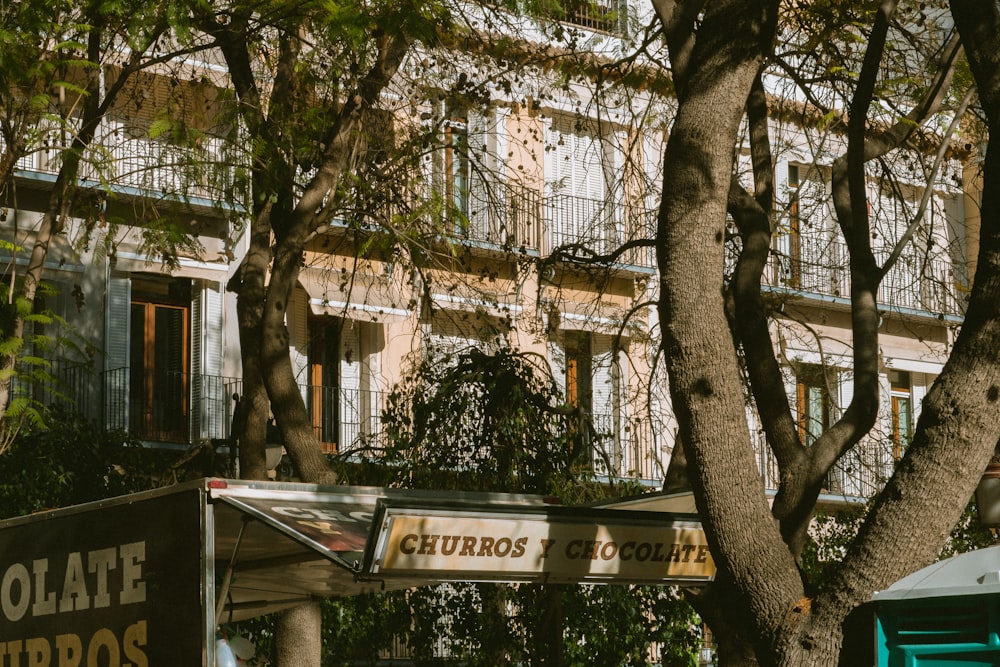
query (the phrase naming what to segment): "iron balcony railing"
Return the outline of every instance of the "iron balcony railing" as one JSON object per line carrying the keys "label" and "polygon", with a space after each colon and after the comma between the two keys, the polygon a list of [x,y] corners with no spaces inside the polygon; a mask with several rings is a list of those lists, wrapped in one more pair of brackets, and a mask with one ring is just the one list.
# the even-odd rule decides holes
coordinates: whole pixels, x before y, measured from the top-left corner
{"label": "iron balcony railing", "polygon": [[[774,287],[825,296],[850,298],[849,256],[846,243],[839,239],[826,237],[822,234],[805,235],[782,235],[777,237],[771,261],[771,273]],[[949,315],[961,315],[963,305],[957,295],[956,284],[951,260],[942,254],[926,255],[911,247],[902,253],[881,281],[878,296],[880,304],[893,309]],[[876,252],[876,260],[881,263],[887,259],[888,251]]]}
{"label": "iron balcony railing", "polygon": [[95,394],[91,387],[94,375],[93,371],[84,364],[62,359],[52,361],[24,375],[14,375],[11,386],[11,399],[20,398],[28,398],[37,405],[53,409],[90,416],[96,408]]}
{"label": "iron balcony railing", "polygon": [[[883,486],[892,473],[896,461],[893,455],[893,444],[874,434],[860,442],[839,460],[827,475],[822,491],[827,494],[854,499],[865,499],[873,497]],[[755,453],[765,488],[773,490],[778,489],[779,475],[777,461],[770,447],[755,415],[751,412],[748,416]]]}
{"label": "iron balcony railing", "polygon": [[521,248],[537,251],[541,245],[541,199],[537,191],[523,186],[475,180],[469,190],[467,201],[459,202],[464,209],[453,227],[457,237],[490,245],[516,249]]}
{"label": "iron balcony railing", "polygon": [[616,34],[626,34],[627,3],[623,0],[606,0],[602,2],[594,2],[590,0],[570,0],[562,3],[563,10],[559,18],[566,23],[598,31]]}
{"label": "iron balcony railing", "polygon": [[[307,385],[299,384],[298,388],[303,398],[315,436],[326,453],[341,455],[349,459],[376,445],[381,438],[382,415],[386,404],[386,393],[378,390],[364,390],[329,386]],[[242,381],[232,379],[226,386],[227,395],[238,397],[242,395]],[[232,433],[227,430],[226,437],[231,437]]]}
{"label": "iron balcony railing", "polygon": [[[183,444],[204,440],[231,442],[233,417],[243,389],[240,378],[182,373],[157,373],[120,368],[100,374],[99,379],[103,392],[102,406],[86,402],[86,397],[93,394],[88,388],[93,375],[88,373],[68,374],[75,393],[85,401],[71,403],[82,413],[99,415],[108,430],[125,430],[145,441]],[[323,386],[299,385],[316,437],[327,453],[336,454],[348,459],[376,457],[383,440],[382,417],[386,404],[386,392]],[[597,413],[590,417],[591,428],[586,438],[588,467],[598,476],[616,479],[633,479],[651,483],[662,482],[667,455],[657,446],[649,420],[625,417],[614,413]],[[568,422],[563,421],[558,428],[569,428]],[[50,392],[45,395],[51,397],[58,395]]]}
{"label": "iron balcony railing", "polygon": [[385,393],[380,391],[314,385],[300,387],[304,394],[307,408],[316,438],[327,453],[334,453],[350,459],[360,455],[381,439],[382,417],[385,406]]}
{"label": "iron balcony railing", "polygon": [[[626,35],[628,3],[624,0],[605,0],[601,2],[594,2],[590,0],[565,0],[556,9],[552,17],[564,23],[596,31],[609,33],[622,36]],[[497,0],[484,0],[484,4],[496,8],[504,6]]]}
{"label": "iron balcony railing", "polygon": [[[667,464],[667,453],[657,447],[650,420],[635,418],[629,419],[622,414],[611,412],[602,412],[589,415],[592,431],[583,433],[583,440],[587,448],[586,463],[596,476],[614,479],[631,479],[653,484],[662,483]],[[581,425],[570,423],[576,417],[564,417],[560,425],[562,429],[579,429]]]}
{"label": "iron balcony railing", "polygon": [[[609,256],[628,242],[652,240],[655,236],[655,212],[640,206],[628,206],[611,200],[597,199],[565,194],[546,196],[544,209],[546,242],[544,252],[553,253],[559,248],[566,257],[576,256],[585,259],[594,255]],[[650,245],[630,249],[616,259],[615,264],[651,269],[655,266],[653,249]]]}
{"label": "iron balcony railing", "polygon": [[159,372],[123,367],[104,372],[101,377],[103,396],[103,421],[107,429],[126,430],[142,440],[171,443],[190,443],[202,440],[225,440],[230,437],[232,420],[235,408],[234,394],[238,383],[234,378],[211,375],[194,375],[184,372]]}
{"label": "iron balcony railing", "polygon": [[[234,161],[239,155],[229,155],[225,138],[204,136],[197,146],[182,146],[158,139],[141,136],[117,121],[105,118],[100,132],[86,151],[79,175],[80,180],[106,184],[112,187],[221,201],[226,200],[232,191],[235,171]],[[67,146],[70,139],[55,130],[44,136],[42,144],[34,147],[16,163],[16,168],[24,172],[56,175],[61,167],[63,146]],[[5,146],[0,139],[0,150]]]}
{"label": "iron balcony railing", "polygon": [[[479,180],[474,182],[464,197],[455,202],[455,208],[443,212],[455,238],[487,246],[534,250],[548,255],[560,248],[565,257],[588,259],[594,255],[609,256],[628,242],[653,239],[655,230],[655,211],[638,206],[626,206],[613,201],[563,194],[541,197],[536,190],[523,186]],[[631,248],[616,258],[614,265],[652,269],[655,265],[653,247]]]}

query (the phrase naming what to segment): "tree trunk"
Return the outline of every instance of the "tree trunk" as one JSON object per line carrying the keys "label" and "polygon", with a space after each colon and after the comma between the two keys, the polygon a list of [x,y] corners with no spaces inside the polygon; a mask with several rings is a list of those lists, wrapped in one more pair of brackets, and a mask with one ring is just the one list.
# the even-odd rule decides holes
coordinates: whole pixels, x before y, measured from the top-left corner
{"label": "tree trunk", "polygon": [[[285,322],[290,298],[297,280],[299,260],[303,244],[287,237],[276,247],[274,263],[265,301],[261,332],[261,370],[284,446],[292,459],[302,481],[323,484],[334,484],[338,480],[322,452],[315,435],[291,365],[289,333]],[[296,233],[303,226],[298,223]]]}
{"label": "tree trunk", "polygon": [[278,658],[276,667],[319,667],[322,663],[322,622],[321,607],[318,602],[311,602],[277,614],[275,629],[275,650]]}
{"label": "tree trunk", "polygon": [[237,277],[238,281],[234,288],[237,292],[237,308],[243,378],[243,391],[233,435],[238,440],[240,477],[244,479],[267,480],[268,476],[266,461],[266,439],[268,418],[270,407],[260,368],[261,339],[261,326],[265,289],[265,280],[270,258],[270,228],[268,220],[271,209],[271,205],[265,205],[256,214],[250,230],[250,246]]}
{"label": "tree trunk", "polygon": [[791,605],[804,594],[795,562],[781,539],[764,495],[746,421],[739,369],[725,314],[723,277],[726,207],[733,164],[732,150],[752,82],[773,36],[776,6],[772,3],[724,2],[707,8],[685,76],[687,84],[665,152],[664,192],[658,219],[657,249],[661,278],[660,312],[671,393],[685,445],[692,487],[717,565],[729,574],[736,594],[726,612],[730,626],[745,628],[760,658],[771,655],[784,640],[780,632]]}

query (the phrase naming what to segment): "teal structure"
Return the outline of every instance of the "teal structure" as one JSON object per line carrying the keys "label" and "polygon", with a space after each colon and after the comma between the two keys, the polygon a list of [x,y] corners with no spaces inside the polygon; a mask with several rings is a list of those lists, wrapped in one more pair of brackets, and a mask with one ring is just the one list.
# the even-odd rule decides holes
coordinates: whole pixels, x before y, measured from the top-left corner
{"label": "teal structure", "polygon": [[943,560],[908,576],[873,596],[876,610],[876,664],[881,667],[1000,667],[1000,546],[995,546]]}

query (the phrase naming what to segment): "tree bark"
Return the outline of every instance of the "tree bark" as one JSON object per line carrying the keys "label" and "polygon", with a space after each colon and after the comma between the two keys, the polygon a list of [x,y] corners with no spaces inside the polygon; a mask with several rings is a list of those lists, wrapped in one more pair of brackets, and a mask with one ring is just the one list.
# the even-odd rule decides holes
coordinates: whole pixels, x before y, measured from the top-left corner
{"label": "tree bark", "polygon": [[237,308],[243,381],[243,393],[240,399],[238,418],[233,429],[233,435],[238,440],[240,477],[244,479],[268,480],[268,471],[266,461],[266,437],[270,406],[260,369],[261,331],[266,275],[270,261],[270,204],[264,204],[256,213],[250,229],[250,245],[237,276],[238,281],[233,287],[237,293]]}
{"label": "tree bark", "polygon": [[[946,365],[926,397],[912,442],[875,505],[830,585],[829,593],[817,600],[815,624],[819,626],[844,616],[878,590],[907,574],[932,562],[975,488],[1000,436],[1000,235],[1000,155],[993,149],[987,151],[983,174],[983,200],[977,270],[963,326]],[[991,135],[1000,131],[1000,60],[1000,10],[994,4],[953,0],[951,5],[980,94]]]}
{"label": "tree bark", "polygon": [[774,36],[777,4],[768,2],[725,2],[709,6],[705,11],[684,77],[687,84],[665,152],[663,197],[658,219],[657,250],[661,276],[659,308],[673,404],[684,440],[695,497],[717,565],[730,575],[734,597],[726,614],[731,626],[747,628],[746,635],[764,664],[774,664],[779,647],[786,643],[784,622],[793,605],[804,594],[796,565],[780,536],[765,499],[748,432],[738,362],[725,316],[723,276],[726,206],[733,166],[732,150],[750,89]]}
{"label": "tree bark", "polygon": [[318,602],[310,602],[280,613],[276,616],[275,633],[275,651],[278,658],[276,667],[319,667],[322,663],[322,622],[321,607]]}

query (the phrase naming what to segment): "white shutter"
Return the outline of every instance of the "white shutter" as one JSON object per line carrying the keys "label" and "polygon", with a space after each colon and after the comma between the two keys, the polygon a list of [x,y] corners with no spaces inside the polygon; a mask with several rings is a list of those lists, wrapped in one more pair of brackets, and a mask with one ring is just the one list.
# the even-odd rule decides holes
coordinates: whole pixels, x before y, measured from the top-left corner
{"label": "white shutter", "polygon": [[616,411],[615,399],[616,393],[614,383],[613,363],[614,359],[611,350],[611,336],[604,334],[593,334],[591,343],[592,365],[592,406],[593,412],[613,416]]}
{"label": "white shutter", "polygon": [[833,371],[832,375],[837,386],[833,388],[835,397],[837,396],[837,405],[831,421],[839,419],[850,404],[853,399],[854,383],[854,375],[853,371],[847,370],[842,371]]}
{"label": "white shutter", "polygon": [[549,147],[546,176],[549,185],[553,191],[602,201],[607,193],[606,183],[604,149],[593,122],[588,119],[568,116],[559,116],[552,121],[548,141]]}
{"label": "white shutter", "polygon": [[128,428],[129,402],[129,357],[131,282],[127,276],[111,275],[108,280],[106,293],[105,314],[105,376],[104,389],[105,423],[109,429]]}
{"label": "white shutter", "polygon": [[203,370],[206,375],[217,377],[221,377],[223,370],[223,357],[224,305],[225,301],[224,284],[220,282],[206,282],[203,294],[205,318],[204,335],[205,340]]}
{"label": "white shutter", "polygon": [[343,320],[343,326],[341,331],[340,340],[341,347],[340,354],[341,361],[340,366],[340,381],[342,389],[354,392],[361,388],[361,371],[362,361],[360,347],[359,322],[354,320]]}
{"label": "white shutter", "polygon": [[222,368],[223,307],[224,297],[222,284],[218,282],[195,281],[192,292],[191,341],[191,433],[197,438],[221,438],[226,436],[228,416],[226,389],[221,376]]}
{"label": "white shutter", "polygon": [[566,365],[567,367],[565,348],[563,344],[553,341],[549,341],[547,345],[549,360],[552,370],[553,378],[564,400],[567,392],[566,381]]}
{"label": "white shutter", "polygon": [[430,339],[430,345],[435,355],[449,354],[469,345],[471,341],[463,335],[458,324],[454,318],[460,317],[465,313],[458,313],[451,311],[437,311],[433,318]]}
{"label": "white shutter", "polygon": [[340,415],[340,425],[339,442],[342,448],[353,446],[359,434],[359,428],[362,421],[361,402],[361,370],[362,364],[360,347],[359,322],[354,320],[343,320],[340,335],[339,366],[340,384],[338,396]]}
{"label": "white shutter", "polygon": [[926,395],[928,390],[934,379],[932,375],[925,373],[915,372],[911,372],[911,389],[912,411],[912,427],[915,429],[917,421],[922,410],[922,403]]}
{"label": "white shutter", "polygon": [[491,123],[488,115],[470,109],[467,114],[468,162],[470,171],[468,200],[469,236],[474,239],[499,244],[498,231],[502,224],[498,217],[505,209],[495,205],[500,194],[495,174],[496,156],[490,150],[489,132]]}
{"label": "white shutter", "polygon": [[356,322],[359,327],[359,339],[361,366],[360,391],[360,403],[359,408],[362,418],[361,427],[363,434],[377,434],[381,432],[381,406],[378,393],[381,368],[381,352],[383,337],[383,329],[382,324],[362,322]]}
{"label": "white shutter", "polygon": [[597,436],[594,441],[594,469],[605,474],[618,475],[622,457],[620,434],[620,416],[615,383],[614,360],[611,349],[611,336],[604,334],[592,334],[591,339],[591,385],[592,399],[590,408]]}
{"label": "white shutter", "polygon": [[204,290],[200,281],[194,281],[192,285],[190,335],[191,344],[190,355],[190,398],[189,431],[192,442],[196,442],[205,436],[204,425],[205,420],[204,409],[204,356],[205,342],[204,338],[205,324],[205,305]]}
{"label": "white shutter", "polygon": [[309,338],[308,321],[308,297],[302,289],[295,289],[290,300],[286,314],[286,325],[288,329],[290,358],[294,376],[300,388],[304,401],[308,401],[308,386],[311,381],[308,371]]}

